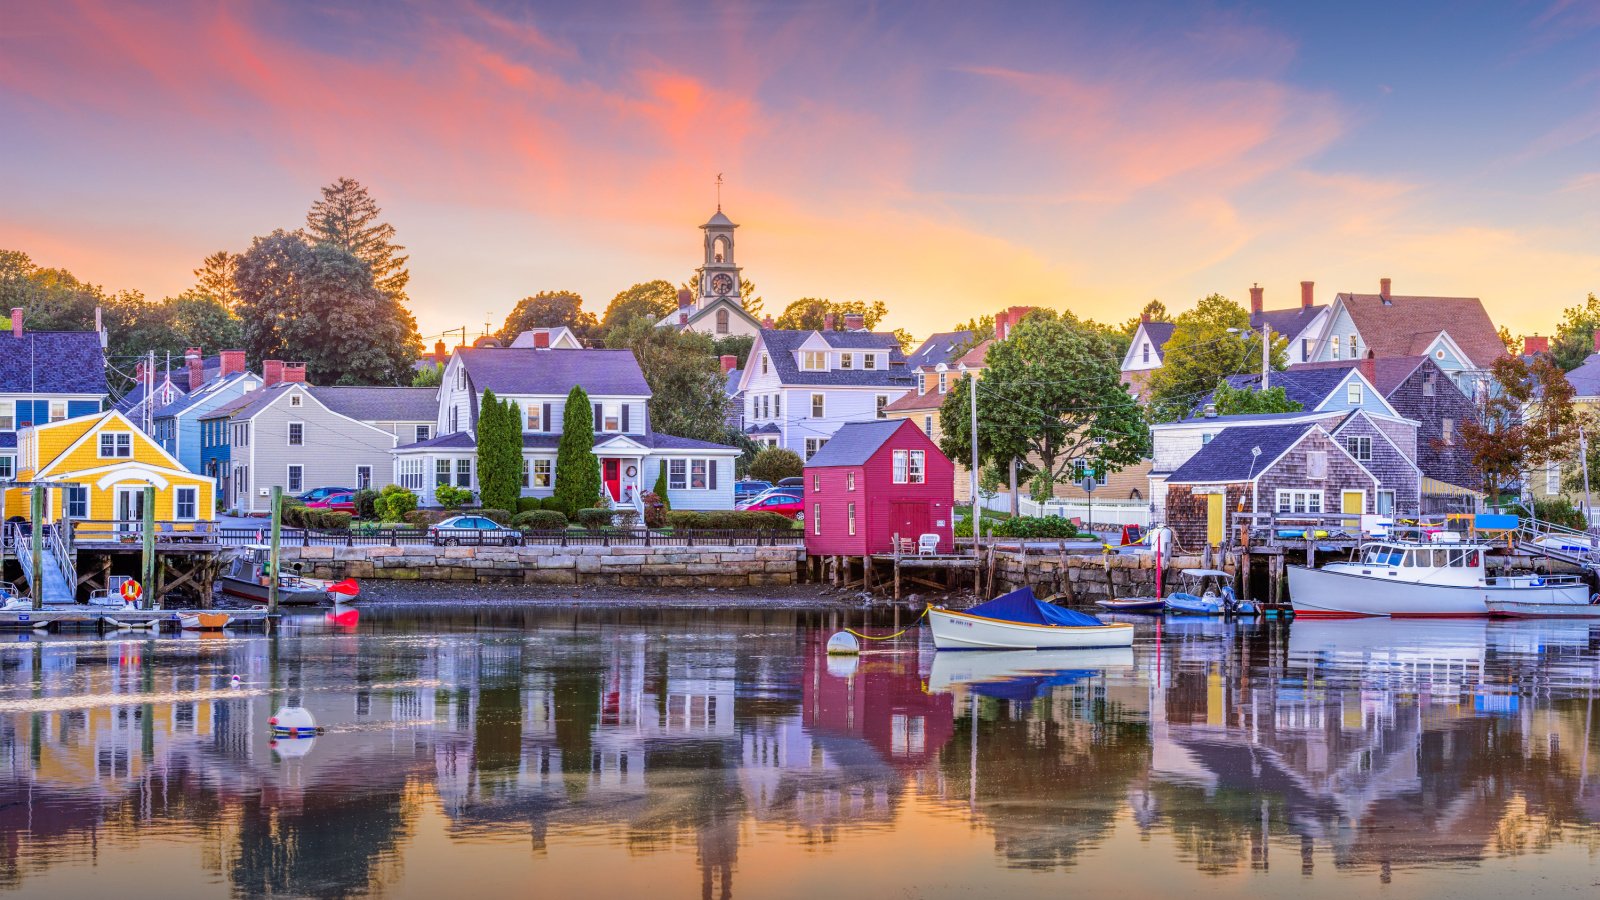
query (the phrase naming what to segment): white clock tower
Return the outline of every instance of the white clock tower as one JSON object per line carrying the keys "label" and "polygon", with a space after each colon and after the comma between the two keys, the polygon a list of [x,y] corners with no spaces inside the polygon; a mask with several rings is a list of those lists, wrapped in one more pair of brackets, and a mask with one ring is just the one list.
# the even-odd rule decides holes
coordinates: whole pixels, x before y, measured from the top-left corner
{"label": "white clock tower", "polygon": [[699,269],[697,308],[703,309],[716,300],[726,299],[742,306],[740,267],[734,263],[734,232],[738,226],[723,213],[719,204],[716,212],[706,224],[700,226],[704,234],[704,263]]}

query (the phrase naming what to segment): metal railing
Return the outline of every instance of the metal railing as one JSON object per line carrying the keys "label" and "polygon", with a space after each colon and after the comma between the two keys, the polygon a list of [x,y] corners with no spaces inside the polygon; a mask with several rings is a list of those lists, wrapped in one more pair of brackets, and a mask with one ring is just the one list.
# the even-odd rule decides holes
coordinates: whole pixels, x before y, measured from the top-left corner
{"label": "metal railing", "polygon": [[69,591],[75,594],[77,583],[77,573],[76,558],[72,543],[71,526],[67,523],[58,523],[47,528],[45,537],[54,563]]}
{"label": "metal railing", "polygon": [[[144,523],[140,520],[75,520],[70,523],[72,544],[77,545],[92,543],[137,543],[143,540]],[[155,542],[159,545],[216,543],[219,525],[210,521],[156,521],[154,525]]]}
{"label": "metal railing", "polygon": [[[796,547],[804,545],[805,535],[801,530],[712,529],[675,530],[639,528],[610,528],[604,529],[531,530],[514,532],[516,544],[527,546],[572,547],[584,546],[662,547],[743,546]],[[349,547],[442,545],[453,542],[466,546],[494,546],[502,543],[505,532],[484,532],[474,529],[454,529],[432,532],[418,528],[358,528],[345,529],[284,528],[279,536],[281,544],[288,547],[321,546]],[[270,528],[264,525],[260,528],[218,528],[214,539],[224,546],[234,547],[266,543],[270,537]]]}

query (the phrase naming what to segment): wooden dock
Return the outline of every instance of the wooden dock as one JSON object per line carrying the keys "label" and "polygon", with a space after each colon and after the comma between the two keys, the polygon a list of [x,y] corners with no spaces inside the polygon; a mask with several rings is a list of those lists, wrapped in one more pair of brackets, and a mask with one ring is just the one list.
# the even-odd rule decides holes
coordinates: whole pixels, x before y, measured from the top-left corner
{"label": "wooden dock", "polygon": [[101,633],[118,630],[117,623],[148,628],[152,627],[157,631],[180,631],[179,616],[200,613],[227,612],[232,618],[228,630],[272,631],[281,617],[262,610],[206,610],[184,609],[158,610],[126,610],[114,608],[94,608],[81,605],[70,606],[52,605],[40,610],[0,610],[0,631],[89,631]]}

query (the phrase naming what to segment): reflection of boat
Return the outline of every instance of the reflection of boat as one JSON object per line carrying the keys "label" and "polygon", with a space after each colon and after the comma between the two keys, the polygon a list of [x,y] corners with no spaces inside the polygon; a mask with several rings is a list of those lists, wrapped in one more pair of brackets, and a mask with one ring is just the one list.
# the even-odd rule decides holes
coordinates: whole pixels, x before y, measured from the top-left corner
{"label": "reflection of boat", "polygon": [[1559,601],[1554,602],[1529,599],[1488,599],[1485,604],[1491,617],[1504,618],[1600,618],[1600,594],[1596,594],[1583,602]]}
{"label": "reflection of boat", "polygon": [[[248,545],[233,560],[227,573],[219,579],[224,595],[259,603],[269,602],[269,583],[267,573],[270,567],[270,548],[265,545]],[[353,578],[335,582],[305,577],[295,574],[281,574],[279,580],[279,604],[284,606],[305,605],[318,605],[328,602],[351,602],[359,593],[359,586]]]}
{"label": "reflection of boat", "polygon": [[1131,667],[1134,662],[1132,647],[1032,650],[1011,651],[1003,650],[935,654],[928,679],[928,689],[933,692],[947,692],[957,686],[967,686],[976,693],[1013,700],[1025,692],[1030,699],[1049,687],[1076,682],[1086,676],[1098,674],[1106,668]]}
{"label": "reflection of boat", "polygon": [[1145,597],[1133,598],[1111,599],[1094,601],[1096,605],[1103,609],[1114,612],[1145,613],[1159,613],[1166,609],[1166,601],[1161,599]]}
{"label": "reflection of boat", "polygon": [[1192,569],[1181,571],[1185,589],[1171,594],[1166,600],[1167,608],[1174,612],[1189,615],[1256,615],[1256,607],[1251,601],[1238,601],[1231,586],[1227,582],[1231,577],[1226,571],[1213,569]]}
{"label": "reflection of boat", "polygon": [[1132,646],[1134,629],[1132,625],[1121,623],[1107,624],[1092,616],[1038,601],[1030,588],[1025,587],[962,612],[930,608],[927,615],[937,649],[1033,649]]}
{"label": "reflection of boat", "polygon": [[1331,563],[1319,570],[1289,565],[1290,599],[1297,617],[1412,616],[1486,616],[1489,601],[1546,604],[1582,604],[1588,601],[1588,589],[1580,578],[1564,576],[1514,576],[1491,578],[1485,572],[1485,546],[1460,540],[1457,535],[1442,531],[1431,542],[1388,541],[1363,545],[1358,562]]}

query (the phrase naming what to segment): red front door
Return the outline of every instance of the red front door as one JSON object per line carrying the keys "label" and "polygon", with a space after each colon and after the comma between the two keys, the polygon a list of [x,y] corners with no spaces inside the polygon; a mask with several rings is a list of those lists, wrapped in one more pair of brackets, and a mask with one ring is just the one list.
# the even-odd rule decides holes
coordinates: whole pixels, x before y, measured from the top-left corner
{"label": "red front door", "polygon": [[620,460],[616,459],[602,459],[603,482],[613,501],[620,500],[621,492]]}

